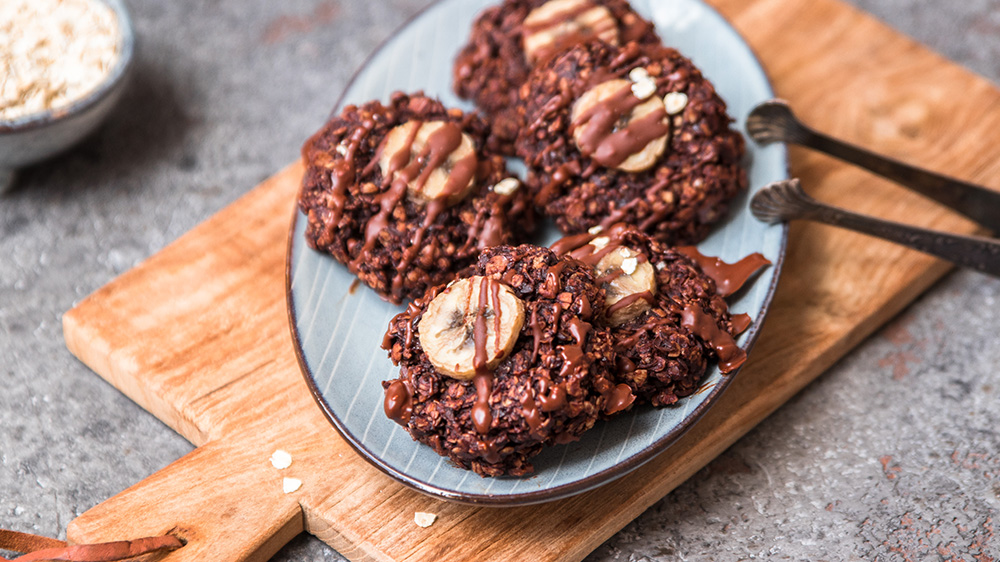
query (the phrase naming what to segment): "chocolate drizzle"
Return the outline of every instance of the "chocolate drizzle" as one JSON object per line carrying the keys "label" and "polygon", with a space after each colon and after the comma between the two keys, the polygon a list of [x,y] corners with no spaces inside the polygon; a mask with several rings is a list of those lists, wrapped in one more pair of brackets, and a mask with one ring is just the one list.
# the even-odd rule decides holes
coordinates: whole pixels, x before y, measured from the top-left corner
{"label": "chocolate drizzle", "polygon": [[642,291],[644,292],[634,293],[626,296],[608,307],[606,313],[609,317],[619,310],[623,309],[640,300],[644,300],[651,305],[655,303],[655,296],[649,291]]}
{"label": "chocolate drizzle", "polygon": [[582,347],[578,344],[567,344],[562,346],[558,356],[562,359],[562,366],[559,373],[560,377],[566,378],[570,376],[580,367],[585,356],[583,352]]}
{"label": "chocolate drizzle", "polygon": [[[413,179],[419,172],[419,162],[416,158],[411,161],[413,143],[423,122],[416,121],[410,130],[404,143],[397,152],[390,157],[388,167],[383,178],[383,184],[388,183],[390,187],[375,199],[380,211],[367,222],[365,230],[365,242],[351,266],[355,268],[368,257],[377,240],[378,234],[388,226],[388,217],[400,202],[405,194],[408,182]],[[388,137],[385,138],[377,150],[375,157],[365,168],[366,173],[376,162],[384,150]]]}
{"label": "chocolate drizzle", "polygon": [[385,389],[384,400],[384,411],[387,417],[399,424],[405,427],[408,423],[412,413],[412,394],[406,383],[402,380],[395,380]]}
{"label": "chocolate drizzle", "polygon": [[631,156],[640,152],[651,142],[670,133],[671,127],[664,107],[659,103],[655,109],[637,117],[634,111],[636,107],[647,102],[638,98],[632,93],[632,82],[625,82],[618,90],[583,110],[573,119],[568,132],[573,135],[582,153],[592,158],[593,162],[609,168],[618,167]]}
{"label": "chocolate drizzle", "polygon": [[576,340],[577,344],[581,346],[585,345],[587,336],[592,328],[592,325],[584,321],[578,317],[573,317],[568,323],[568,330],[573,338]]}
{"label": "chocolate drizzle", "polygon": [[354,163],[358,149],[363,141],[375,125],[374,121],[370,119],[365,119],[358,128],[353,131],[348,137],[343,159],[334,161],[330,174],[331,187],[330,192],[330,210],[332,214],[329,224],[333,228],[340,222],[346,202],[349,186],[355,181]]}
{"label": "chocolate drizzle", "polygon": [[541,406],[542,412],[550,412],[558,410],[566,404],[566,390],[564,384],[555,384],[550,387],[547,381],[543,379],[543,385],[542,392],[538,400]]}
{"label": "chocolate drizzle", "polygon": [[604,396],[605,400],[604,413],[610,415],[617,413],[626,409],[635,401],[635,396],[628,384],[620,383],[615,386]]}
{"label": "chocolate drizzle", "polygon": [[562,304],[557,301],[553,303],[553,325],[550,330],[554,333],[557,333],[559,329],[560,318],[563,310]]}
{"label": "chocolate drizzle", "polygon": [[[514,242],[520,233],[509,228],[514,225],[525,234],[533,229],[534,217],[530,189],[505,182],[498,191],[490,188],[509,177],[503,157],[484,151],[491,139],[489,128],[479,115],[446,109],[440,102],[422,95],[395,92],[389,104],[374,100],[359,106],[347,105],[304,144],[302,151],[305,168],[297,204],[307,219],[305,239],[311,249],[332,256],[389,302],[399,303],[421,297],[428,288],[452,280],[458,272],[474,264],[480,249]],[[431,153],[444,155],[443,164],[430,170],[439,159]],[[405,193],[398,183],[409,179]],[[416,189],[427,176],[422,190]]]}
{"label": "chocolate drizzle", "polygon": [[618,130],[611,133],[602,141],[598,145],[593,155],[594,160],[608,167],[618,166],[630,156],[640,151],[655,139],[662,137],[670,132],[670,124],[663,121],[667,114],[664,108],[658,108],[646,115],[630,121],[627,127]]}
{"label": "chocolate drizzle", "polygon": [[538,303],[532,303],[531,314],[529,321],[529,325],[531,326],[533,338],[533,350],[531,358],[531,363],[535,363],[537,359],[541,341],[542,331],[540,324],[539,324],[537,315]]}
{"label": "chocolate drizzle", "polygon": [[589,244],[592,240],[598,236],[597,234],[581,233],[580,234],[570,235],[564,237],[553,243],[549,248],[558,255],[566,255],[573,251],[581,248]]}
{"label": "chocolate drizzle", "polygon": [[537,200],[539,205],[543,205],[548,203],[557,195],[557,190],[574,176],[580,173],[580,167],[578,162],[574,161],[573,162],[565,163],[559,166],[553,173],[549,182],[544,185],[537,195]]}
{"label": "chocolate drizzle", "polygon": [[[603,296],[583,265],[572,260],[558,259],[550,250],[526,245],[517,247],[503,246],[486,250],[472,273],[475,277],[449,308],[455,315],[446,322],[450,330],[461,326],[455,338],[463,340],[464,378],[447,377],[433,365],[415,334],[410,345],[403,345],[410,327],[419,335],[417,320],[426,315],[428,299],[422,297],[390,323],[388,344],[391,359],[401,368],[399,380],[384,382],[386,415],[405,425],[409,435],[462,466],[485,476],[522,475],[532,471],[526,460],[546,446],[575,439],[592,425],[610,403],[628,403],[628,396],[610,380],[613,342],[606,330],[590,323],[590,315],[598,315],[598,309],[587,310]],[[497,363],[493,338],[498,325],[493,310],[507,306],[506,283],[523,302],[523,313],[518,311],[519,337],[508,360]],[[499,326],[509,331],[513,314],[510,308],[503,308]],[[547,284],[557,291],[557,298],[540,297],[538,289]],[[547,276],[557,263],[567,263],[562,272]]]}
{"label": "chocolate drizzle", "polygon": [[481,434],[487,433],[492,423],[492,415],[489,403],[489,398],[492,392],[493,377],[488,367],[488,357],[486,347],[487,334],[486,313],[492,287],[497,285],[497,295],[493,302],[495,319],[499,319],[499,307],[498,284],[491,277],[483,277],[480,282],[479,293],[479,299],[476,307],[473,336],[475,349],[474,360],[475,375],[473,381],[476,392],[476,400],[472,409],[472,417],[476,430]]}
{"label": "chocolate drizzle", "polygon": [[[474,228],[470,231],[470,235],[466,244],[463,248],[463,252],[469,249],[473,240],[478,240],[476,247],[481,250],[490,247],[501,245],[507,226],[506,220],[507,214],[501,210],[513,199],[513,194],[509,195],[501,195],[490,208],[485,206],[477,215]],[[517,216],[523,212],[525,205],[521,202],[516,202],[509,211],[511,216]]]}
{"label": "chocolate drizzle", "polygon": [[585,366],[586,355],[583,349],[588,334],[592,326],[578,317],[574,316],[567,323],[567,329],[574,342],[562,346],[558,356],[562,359],[562,365],[559,374],[561,378],[568,378],[581,368]]}
{"label": "chocolate drizzle", "polygon": [[[486,316],[486,311],[488,303],[490,281],[490,277],[482,277],[478,294],[479,298],[475,311],[473,340],[475,348],[474,361],[474,368],[477,374],[488,371],[488,358],[486,348],[487,333]],[[470,289],[469,296],[470,300],[473,293]]]}
{"label": "chocolate drizzle", "polygon": [[[645,199],[641,198],[634,198],[628,203],[618,207],[610,212],[600,224],[600,227],[607,228],[615,224],[621,223],[632,209],[638,206],[639,203]],[[655,192],[652,186],[646,190],[646,197]]]}
{"label": "chocolate drizzle", "polygon": [[581,294],[578,301],[579,305],[579,314],[581,318],[589,319],[592,315],[592,306],[589,299],[586,295]]}
{"label": "chocolate drizzle", "polygon": [[698,306],[694,304],[687,304],[684,308],[682,314],[682,325],[711,346],[719,357],[719,368],[722,373],[729,373],[741,366],[747,360],[746,352],[736,344],[732,336],[727,332],[721,329],[715,319],[706,313]]}
{"label": "chocolate drizzle", "polygon": [[492,392],[493,380],[492,374],[487,373],[478,373],[474,376],[473,381],[476,393],[476,400],[472,409],[472,418],[476,431],[481,434],[486,434],[489,430],[493,420],[489,404],[489,398]]}
{"label": "chocolate drizzle", "polygon": [[613,281],[624,274],[624,270],[617,268],[606,273],[597,279],[597,284],[604,285]]}
{"label": "chocolate drizzle", "polygon": [[561,261],[550,267],[543,285],[538,292],[542,295],[553,299],[561,290],[561,282],[560,277],[568,262]]}
{"label": "chocolate drizzle", "polygon": [[[356,260],[363,260],[373,247],[379,233],[387,227],[387,219],[399,204],[410,182],[417,193],[425,186],[432,172],[445,163],[448,158],[462,144],[462,131],[455,123],[445,122],[427,138],[426,147],[413,159],[412,148],[416,136],[423,124],[418,121],[411,128],[404,144],[390,159],[385,178],[391,185],[390,190],[379,198],[380,212],[370,220],[366,228],[366,242]],[[455,163],[449,173],[447,181],[441,193],[427,203],[425,220],[413,234],[392,280],[391,293],[397,300],[401,296],[405,277],[416,254],[422,247],[423,239],[427,231],[436,221],[441,212],[447,208],[449,200],[458,194],[473,180],[477,164],[475,154],[471,153]],[[384,150],[385,141],[378,150]]]}
{"label": "chocolate drizzle", "polygon": [[733,328],[733,332],[736,336],[742,333],[752,324],[752,318],[746,313],[732,315],[731,322]]}
{"label": "chocolate drizzle", "polygon": [[627,119],[632,110],[642,102],[632,94],[630,84],[625,84],[618,91],[581,112],[572,122],[569,129],[571,135],[580,127],[581,133],[577,139],[577,143],[583,153],[591,157],[602,165],[609,167],[614,167],[620,164],[631,154],[637,151],[647,143],[643,143],[622,155],[626,144],[630,137],[628,133],[632,123],[623,129],[616,131],[616,126]]}
{"label": "chocolate drizzle", "polygon": [[751,254],[732,264],[725,262],[718,258],[702,255],[695,246],[682,246],[675,248],[678,252],[686,256],[699,265],[704,273],[715,281],[718,294],[724,297],[734,294],[745,284],[747,280],[763,267],[772,263],[759,253]]}
{"label": "chocolate drizzle", "polygon": [[[680,312],[680,324],[714,350],[719,359],[719,369],[724,373],[732,372],[746,361],[746,352],[736,344],[733,335],[743,333],[753,321],[745,314],[733,315],[730,320],[733,333],[726,331],[718,321],[695,304],[679,302],[684,307]],[[721,296],[729,295],[738,290],[757,271],[769,262],[759,254],[752,254],[734,264],[728,264],[716,258],[704,256],[693,247],[676,248],[677,252],[699,265],[706,275],[713,279]],[[608,253],[624,246],[626,237],[633,228],[619,222],[603,231],[566,236],[552,245],[551,249],[558,254],[568,255],[592,266]],[[615,349],[624,352],[638,343],[646,331],[654,328],[656,319],[651,317],[644,325],[618,337]],[[641,299],[653,304],[658,301],[656,296],[648,291],[629,295],[608,307],[605,313],[609,315]],[[637,367],[632,361],[620,356],[616,364],[619,372],[627,374],[635,371]],[[622,272],[605,272],[598,279],[599,284],[609,282]],[[600,249],[593,242],[601,237],[608,239]],[[642,251],[638,251],[639,259],[651,259]]]}
{"label": "chocolate drizzle", "polygon": [[532,434],[537,434],[542,424],[541,415],[539,411],[532,387],[529,383],[526,389],[524,395],[521,400],[522,414],[529,427]]}

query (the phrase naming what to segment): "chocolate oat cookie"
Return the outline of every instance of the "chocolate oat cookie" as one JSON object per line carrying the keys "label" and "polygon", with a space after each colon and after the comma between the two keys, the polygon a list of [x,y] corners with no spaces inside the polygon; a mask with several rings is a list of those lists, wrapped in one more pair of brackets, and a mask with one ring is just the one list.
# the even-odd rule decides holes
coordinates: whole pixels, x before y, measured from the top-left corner
{"label": "chocolate oat cookie", "polygon": [[[567,237],[553,245],[554,252],[568,255],[593,267],[607,298],[603,322],[609,327],[615,342],[616,358],[616,382],[628,384],[639,400],[658,406],[669,405],[697,390],[710,360],[717,359],[722,373],[732,372],[746,360],[746,352],[735,344],[734,337],[747,327],[749,319],[746,315],[731,316],[724,297],[737,289],[768,260],[756,253],[736,264],[728,264],[701,255],[693,248],[675,249],[653,239],[631,226],[619,224],[605,230],[596,227],[595,232]],[[711,267],[703,270],[699,262]]]}
{"label": "chocolate oat cookie", "polygon": [[383,297],[395,303],[422,295],[428,288],[454,278],[463,268],[473,265],[481,249],[517,240],[512,225],[522,234],[530,230],[534,221],[528,193],[506,170],[503,157],[483,151],[489,128],[479,117],[444,107],[441,103],[422,94],[395,93],[387,106],[377,101],[348,106],[305,143],[302,151],[306,168],[298,206],[307,216],[306,240],[312,248],[332,255]]}
{"label": "chocolate oat cookie", "polygon": [[513,141],[522,120],[518,106],[518,89],[525,81],[533,65],[572,45],[595,37],[616,45],[634,41],[653,44],[660,43],[653,26],[633,11],[626,0],[507,0],[482,12],[474,22],[468,43],[460,51],[455,61],[453,88],[460,97],[473,100],[490,121],[494,131],[491,148],[513,155]]}
{"label": "chocolate oat cookie", "polygon": [[548,249],[525,245],[516,247],[504,246],[484,250],[473,275],[433,289],[392,320],[382,345],[400,368],[400,378],[384,382],[386,415],[406,427],[411,436],[462,467],[484,476],[523,475],[533,471],[529,459],[548,445],[573,441],[593,425],[599,414],[620,411],[633,401],[628,386],[611,381],[615,353],[609,333],[592,325],[605,297],[589,267],[573,259],[560,258]]}
{"label": "chocolate oat cookie", "polygon": [[731,127],[725,104],[694,64],[672,48],[631,43],[620,48],[594,40],[574,47],[534,69],[521,91],[526,119],[517,139],[517,153],[524,158],[529,171],[527,181],[536,196],[536,201],[565,233],[580,233],[594,226],[628,222],[666,243],[692,243],[698,241],[728,212],[729,200],[746,188],[747,178],[741,162],[745,147],[743,137]]}

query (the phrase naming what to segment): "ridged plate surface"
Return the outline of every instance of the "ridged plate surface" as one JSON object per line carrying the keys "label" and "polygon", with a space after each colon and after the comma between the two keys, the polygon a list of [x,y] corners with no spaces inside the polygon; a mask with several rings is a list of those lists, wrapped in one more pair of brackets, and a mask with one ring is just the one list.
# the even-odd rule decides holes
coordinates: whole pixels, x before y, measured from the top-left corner
{"label": "ridged plate surface", "polygon": [[[304,242],[305,219],[300,213],[293,228],[288,267],[289,302],[300,361],[317,401],[335,427],[362,455],[385,472],[416,489],[445,498],[464,502],[511,505],[548,501],[590,489],[625,474],[664,451],[706,411],[736,374],[724,376],[713,366],[698,394],[681,400],[675,407],[656,409],[643,406],[599,424],[576,443],[550,448],[534,459],[536,474],[525,478],[485,478],[455,467],[427,447],[412,441],[407,432],[384,416],[380,382],[396,376],[396,369],[379,346],[390,318],[403,308],[386,303],[364,285],[352,293],[353,274],[331,258],[312,251]],[[469,110],[473,107],[450,92],[452,59],[466,39],[474,16],[493,0],[441,0],[414,18],[371,57],[347,88],[337,108],[378,98],[386,103],[392,91],[424,91],[441,99],[447,105]],[[773,97],[769,82],[752,52],[734,29],[711,8],[697,0],[632,0],[633,8],[655,23],[663,42],[687,55],[715,85],[740,127],[754,104]],[[732,261],[758,251],[774,263],[730,304],[734,312],[748,312],[756,322],[738,341],[749,348],[758,333],[780,269],[788,229],[759,223],[749,214],[746,197],[739,198],[729,219],[698,247],[704,253]],[[769,182],[787,178],[787,157],[783,146],[760,148],[748,141],[751,192]],[[550,228],[537,241],[546,245],[559,236]]]}

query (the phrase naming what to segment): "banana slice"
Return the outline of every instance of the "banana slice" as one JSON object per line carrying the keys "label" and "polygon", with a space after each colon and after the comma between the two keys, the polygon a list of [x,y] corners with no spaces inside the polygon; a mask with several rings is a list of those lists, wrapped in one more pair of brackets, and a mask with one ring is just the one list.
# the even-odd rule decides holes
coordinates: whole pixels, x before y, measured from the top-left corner
{"label": "banana slice", "polygon": [[595,37],[613,45],[619,45],[619,35],[617,22],[613,15],[606,7],[597,5],[589,0],[551,0],[529,12],[523,23],[523,47],[528,62],[533,65],[551,55],[572,45]]}
{"label": "banana slice", "polygon": [[[518,337],[525,320],[525,309],[522,302],[507,285],[488,277],[475,276],[458,280],[432,299],[418,324],[419,340],[430,361],[441,374],[461,380],[470,380],[476,375],[477,349],[484,369],[491,370],[510,353]],[[481,341],[477,342],[477,322]]]}
{"label": "banana slice", "polygon": [[445,197],[447,205],[454,205],[466,197],[473,188],[477,164],[474,143],[455,123],[440,121],[422,122],[410,121],[391,129],[386,138],[379,161],[383,177],[402,176],[407,183],[408,193],[415,201],[424,202]]}
{"label": "banana slice", "polygon": [[606,291],[606,302],[609,322],[613,325],[620,325],[638,316],[650,308],[650,301],[656,293],[655,269],[647,260],[640,260],[640,255],[629,248],[622,246],[610,252],[599,261],[595,269],[599,279],[603,279]]}
{"label": "banana slice", "polygon": [[[658,96],[649,96],[629,110],[627,105],[638,101],[632,93],[636,84],[626,79],[613,79],[599,84],[586,92],[575,102],[571,118],[574,141],[583,154],[588,155],[603,166],[615,168],[628,172],[641,172],[653,166],[665,151],[669,132],[669,124],[663,99]],[[658,120],[653,114],[661,115]]]}

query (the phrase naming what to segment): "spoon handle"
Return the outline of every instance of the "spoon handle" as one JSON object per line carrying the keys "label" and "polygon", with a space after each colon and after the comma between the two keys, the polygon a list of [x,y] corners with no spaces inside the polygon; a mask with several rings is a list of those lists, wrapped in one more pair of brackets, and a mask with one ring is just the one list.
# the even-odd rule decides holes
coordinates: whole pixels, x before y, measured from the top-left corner
{"label": "spoon handle", "polygon": [[787,103],[781,100],[770,100],[759,105],[753,110],[747,120],[747,130],[755,140],[764,144],[777,141],[789,142],[813,149],[866,169],[921,194],[961,213],[994,232],[1000,233],[1000,193],[963,181],[913,166],[842,141],[810,128],[801,122],[791,111]]}
{"label": "spoon handle", "polygon": [[855,213],[816,201],[805,193],[796,178],[769,184],[755,194],[750,203],[751,212],[759,219],[771,223],[799,219],[812,220],[881,238],[944,259],[957,265],[1000,277],[1000,242],[990,238],[949,234],[879,219]]}

